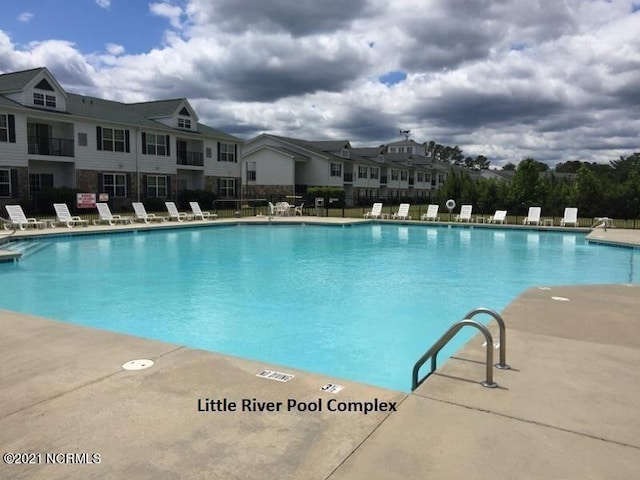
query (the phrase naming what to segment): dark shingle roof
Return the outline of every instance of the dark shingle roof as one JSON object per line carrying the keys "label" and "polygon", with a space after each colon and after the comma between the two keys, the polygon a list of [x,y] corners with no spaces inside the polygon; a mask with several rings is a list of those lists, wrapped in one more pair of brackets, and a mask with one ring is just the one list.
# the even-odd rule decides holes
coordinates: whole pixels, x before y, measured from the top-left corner
{"label": "dark shingle roof", "polygon": [[0,92],[9,92],[21,90],[40,73],[46,69],[40,66],[40,68],[4,74],[0,74]]}

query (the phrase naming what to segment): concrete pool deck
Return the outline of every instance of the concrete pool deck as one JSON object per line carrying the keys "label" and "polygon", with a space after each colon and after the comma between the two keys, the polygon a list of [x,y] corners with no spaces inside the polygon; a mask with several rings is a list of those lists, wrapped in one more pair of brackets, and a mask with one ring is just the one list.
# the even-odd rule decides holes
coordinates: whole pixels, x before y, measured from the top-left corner
{"label": "concrete pool deck", "polygon": [[[397,392],[292,369],[6,311],[0,309],[0,453],[32,453],[22,458],[41,464],[0,464],[1,479],[172,479],[392,479],[425,478],[630,479],[640,471],[640,417],[637,405],[640,394],[640,286],[636,284],[529,288],[502,311],[507,327],[507,361],[512,370],[493,370],[498,389],[483,388],[485,348],[476,336],[413,393]],[[122,370],[123,363],[136,359],[152,359],[156,365],[142,371]],[[296,375],[287,383],[256,376],[265,369]],[[374,413],[328,411],[333,409],[376,405]],[[340,384],[345,388],[336,394],[321,390],[328,384]],[[316,406],[321,399],[322,411],[298,411],[298,405]],[[242,411],[243,400],[251,410],[270,408],[277,411]],[[198,411],[222,408],[225,399],[228,411]],[[288,401],[298,404],[288,412]],[[496,339],[495,323],[489,323]]]}

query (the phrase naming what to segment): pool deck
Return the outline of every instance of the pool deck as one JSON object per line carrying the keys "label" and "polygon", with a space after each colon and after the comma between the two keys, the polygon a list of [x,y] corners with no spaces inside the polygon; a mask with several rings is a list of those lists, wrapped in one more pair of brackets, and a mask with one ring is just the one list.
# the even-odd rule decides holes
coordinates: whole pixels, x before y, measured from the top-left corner
{"label": "pool deck", "polygon": [[[507,360],[511,370],[493,369],[498,388],[482,388],[485,372],[483,339],[476,336],[412,393],[398,392],[273,365],[6,311],[0,312],[0,453],[41,453],[28,459],[41,464],[9,465],[0,461],[0,479],[29,479],[353,479],[462,478],[485,479],[631,479],[640,471],[640,317],[640,284],[627,285],[559,286],[532,287],[521,294],[502,313],[507,326]],[[329,411],[329,405],[349,405],[377,405],[379,410],[370,414]],[[311,404],[322,400],[322,411],[287,411],[288,401]],[[122,370],[123,363],[136,359],[152,359],[156,364],[144,370]],[[287,383],[256,376],[264,369],[296,375]],[[241,411],[243,399],[252,407],[279,406],[279,411]],[[84,461],[94,453],[100,454],[100,464],[72,464],[71,460]],[[328,383],[345,387],[335,394],[321,390]],[[45,454],[86,453],[88,457],[59,455],[47,458]],[[493,321],[488,325],[497,339],[497,328]],[[198,411],[203,410],[220,410],[225,399],[228,411]],[[236,402],[237,411],[230,411],[230,402]],[[54,459],[68,464],[51,464]]]}

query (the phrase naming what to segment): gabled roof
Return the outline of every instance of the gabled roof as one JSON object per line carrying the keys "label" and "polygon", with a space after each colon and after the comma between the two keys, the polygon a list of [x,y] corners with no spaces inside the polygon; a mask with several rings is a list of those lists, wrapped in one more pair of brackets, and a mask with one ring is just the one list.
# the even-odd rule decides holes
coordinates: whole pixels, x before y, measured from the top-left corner
{"label": "gabled roof", "polygon": [[345,148],[351,148],[350,144],[348,140],[338,140],[336,141],[331,140],[327,141],[308,141],[307,143],[315,148],[325,152],[341,152]]}
{"label": "gabled roof", "polygon": [[43,67],[12,73],[0,74],[0,93],[5,93],[17,91],[24,89],[33,79],[41,73],[47,70]]}
{"label": "gabled roof", "polygon": [[189,113],[189,116],[193,117],[197,123],[198,117],[186,98],[178,98],[176,99],[172,99],[142,102],[127,104],[130,107],[138,109],[143,116],[147,118],[166,118],[180,113],[185,107]]}

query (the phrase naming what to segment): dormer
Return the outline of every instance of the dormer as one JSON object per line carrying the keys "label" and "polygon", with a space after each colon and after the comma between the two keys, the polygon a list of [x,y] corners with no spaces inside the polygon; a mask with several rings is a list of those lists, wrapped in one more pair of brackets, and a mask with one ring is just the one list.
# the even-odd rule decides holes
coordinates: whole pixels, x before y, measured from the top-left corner
{"label": "dormer", "polygon": [[134,104],[147,118],[152,119],[170,127],[186,131],[197,131],[198,118],[195,112],[187,100],[183,99],[164,100]]}
{"label": "dormer", "polygon": [[65,91],[46,68],[39,68],[30,70],[3,75],[2,82],[9,87],[9,90],[2,92],[4,96],[24,106],[53,111],[65,111],[67,95]]}

